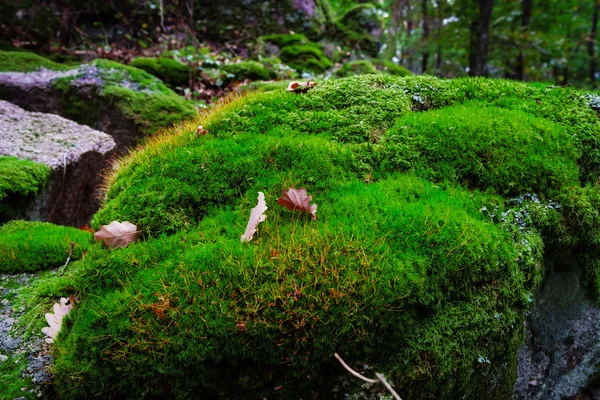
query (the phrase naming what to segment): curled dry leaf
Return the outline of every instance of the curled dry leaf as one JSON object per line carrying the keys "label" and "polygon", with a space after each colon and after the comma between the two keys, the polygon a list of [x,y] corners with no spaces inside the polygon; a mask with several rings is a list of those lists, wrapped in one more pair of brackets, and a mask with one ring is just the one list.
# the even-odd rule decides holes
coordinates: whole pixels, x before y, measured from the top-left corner
{"label": "curled dry leaf", "polygon": [[49,338],[46,338],[46,342],[51,344],[60,330],[62,324],[62,320],[65,315],[67,315],[74,306],[73,302],[69,302],[69,299],[65,298],[61,298],[59,303],[54,303],[53,308],[54,313],[46,313],[45,317],[49,325],[49,327],[42,328],[42,332]]}
{"label": "curled dry leaf", "polygon": [[241,243],[251,241],[259,223],[264,221],[266,219],[266,215],[264,213],[268,208],[266,205],[264,194],[263,192],[258,192],[258,201],[257,205],[251,210],[251,214],[246,229],[245,233],[241,237]]}
{"label": "curled dry leaf", "polygon": [[282,206],[288,209],[294,211],[307,212],[312,214],[312,219],[316,221],[317,204],[309,204],[313,197],[308,195],[305,188],[296,189],[291,187],[289,190],[283,190],[281,197],[277,199],[277,203]]}
{"label": "curled dry leaf", "polygon": [[287,88],[287,92],[288,91],[296,93],[304,93],[318,84],[318,83],[311,80],[310,80],[306,82],[291,82]]}
{"label": "curled dry leaf", "polygon": [[201,125],[200,124],[196,130],[196,134],[199,135],[205,135],[209,132]]}
{"label": "curled dry leaf", "polygon": [[137,230],[137,226],[126,221],[122,223],[113,220],[109,225],[102,225],[100,230],[93,235],[97,241],[102,241],[107,247],[114,248],[126,247],[129,244],[135,242],[139,234]]}

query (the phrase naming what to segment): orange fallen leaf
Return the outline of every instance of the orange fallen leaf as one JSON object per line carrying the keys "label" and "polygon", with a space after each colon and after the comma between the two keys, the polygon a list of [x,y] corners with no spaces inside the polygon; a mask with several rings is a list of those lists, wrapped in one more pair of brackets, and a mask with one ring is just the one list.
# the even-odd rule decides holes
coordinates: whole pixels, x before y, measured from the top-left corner
{"label": "orange fallen leaf", "polygon": [[308,196],[305,188],[296,189],[291,187],[289,190],[283,190],[281,197],[277,198],[277,203],[282,206],[290,210],[294,211],[307,212],[312,214],[312,219],[316,220],[317,205],[315,204],[310,205],[310,201],[312,201],[312,196]]}
{"label": "orange fallen leaf", "polygon": [[137,230],[137,226],[126,221],[122,223],[113,220],[109,225],[102,225],[100,230],[93,235],[97,241],[102,241],[108,248],[118,248],[125,247],[129,244],[135,242],[139,234]]}
{"label": "orange fallen leaf", "polygon": [[87,224],[85,224],[85,225],[78,228],[80,230],[89,232],[93,234],[94,234],[94,230]]}

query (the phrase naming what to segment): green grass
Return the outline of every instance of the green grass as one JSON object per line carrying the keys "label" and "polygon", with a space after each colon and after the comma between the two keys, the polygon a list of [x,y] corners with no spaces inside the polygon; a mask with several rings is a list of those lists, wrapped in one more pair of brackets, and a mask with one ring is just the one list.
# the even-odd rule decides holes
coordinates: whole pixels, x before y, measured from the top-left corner
{"label": "green grass", "polygon": [[72,65],[59,64],[48,59],[33,53],[18,51],[0,51],[0,72],[31,72],[36,71],[42,68],[59,71],[73,69]]}
{"label": "green grass", "polygon": [[[360,392],[360,382],[350,381],[332,354],[337,351],[352,365],[368,365],[389,375],[403,398],[509,398],[516,375],[516,351],[523,342],[525,315],[544,273],[543,256],[550,257],[554,251],[577,251],[587,286],[597,289],[600,248],[598,118],[581,93],[570,89],[548,90],[542,85],[480,79],[440,80],[429,77],[400,77],[378,74],[323,81],[302,96],[283,91],[257,92],[215,106],[212,111],[122,159],[119,170],[107,177],[106,201],[93,220],[94,227],[114,220],[134,222],[142,233],[139,242],[115,251],[93,246],[62,285],[77,290],[83,302],[70,316],[56,343],[55,386],[64,400],[97,396],[190,398],[308,398],[315,393],[326,399]],[[288,187],[305,187],[318,205],[317,220],[279,207],[275,199]],[[253,241],[243,244],[239,242],[258,191],[264,192],[269,210]],[[194,134],[199,123],[210,132],[204,136]]]}
{"label": "green grass", "polygon": [[86,252],[92,238],[89,232],[79,230],[75,228],[59,226],[48,223],[20,221],[12,221],[0,226],[0,273],[9,273],[32,272],[48,269],[53,269],[64,265],[70,252],[71,242],[75,243],[71,256],[73,260],[80,258]]}

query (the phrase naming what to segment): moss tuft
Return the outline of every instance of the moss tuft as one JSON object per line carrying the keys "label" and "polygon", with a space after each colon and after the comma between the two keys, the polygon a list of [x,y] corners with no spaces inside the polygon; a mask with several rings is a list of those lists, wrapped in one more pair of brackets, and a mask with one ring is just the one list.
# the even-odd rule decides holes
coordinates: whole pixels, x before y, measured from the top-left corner
{"label": "moss tuft", "polygon": [[240,81],[245,79],[254,80],[267,80],[275,78],[276,74],[272,71],[267,70],[267,68],[262,64],[256,61],[250,60],[246,60],[236,63],[230,64],[225,67],[225,71],[233,75],[234,75],[235,79]]}
{"label": "moss tuft", "polygon": [[357,60],[346,63],[341,67],[337,70],[335,72],[338,77],[344,77],[352,75],[375,74],[379,72],[371,61],[367,60]]}
{"label": "moss tuft", "polygon": [[23,160],[10,156],[0,156],[0,221],[13,218],[16,211],[23,202],[34,197],[46,184],[52,172],[51,168],[45,165],[27,160]]}
{"label": "moss tuft", "polygon": [[0,72],[31,72],[36,71],[42,68],[58,71],[72,69],[72,65],[59,64],[48,59],[33,53],[17,51],[0,51]]}
{"label": "moss tuft", "polygon": [[176,60],[167,57],[151,58],[140,57],[132,60],[131,64],[132,66],[143,70],[157,77],[172,88],[179,86],[186,86],[189,82],[189,74],[190,72],[187,66]]}
{"label": "moss tuft", "polygon": [[33,272],[48,269],[57,268],[65,264],[70,251],[71,242],[75,243],[72,253],[71,258],[76,259],[80,258],[90,245],[92,236],[88,232],[69,227],[59,226],[48,223],[20,221],[11,221],[0,227],[0,272],[7,273]]}
{"label": "moss tuft", "polygon": [[322,73],[333,66],[332,62],[326,57],[324,55],[320,47],[312,42],[307,44],[296,44],[283,47],[280,54],[281,60],[298,71],[309,71],[315,73]]}

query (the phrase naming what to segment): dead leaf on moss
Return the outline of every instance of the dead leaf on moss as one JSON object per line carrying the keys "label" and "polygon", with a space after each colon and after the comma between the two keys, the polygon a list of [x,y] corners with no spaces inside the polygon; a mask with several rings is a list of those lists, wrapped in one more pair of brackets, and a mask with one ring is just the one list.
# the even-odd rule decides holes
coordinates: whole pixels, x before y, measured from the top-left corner
{"label": "dead leaf on moss", "polygon": [[290,210],[294,211],[307,212],[312,214],[312,219],[316,221],[317,204],[310,204],[310,200],[311,202],[313,197],[308,195],[305,188],[296,189],[291,187],[289,190],[283,190],[281,197],[277,199],[277,203],[282,206]]}
{"label": "dead leaf on moss", "polygon": [[310,80],[306,82],[291,82],[288,87],[287,90],[288,91],[296,93],[305,93],[310,89],[317,85],[318,83],[311,80]]}
{"label": "dead leaf on moss", "polygon": [[126,221],[122,223],[113,220],[109,225],[102,225],[100,230],[93,235],[97,241],[102,241],[108,248],[118,248],[125,247],[136,240],[139,234],[137,230],[137,226]]}
{"label": "dead leaf on moss", "polygon": [[251,210],[251,214],[247,225],[245,233],[241,237],[241,242],[248,242],[252,240],[253,236],[257,229],[258,224],[266,219],[266,215],[264,213],[268,208],[266,205],[264,194],[263,192],[258,192],[258,201],[257,205]]}
{"label": "dead leaf on moss", "polygon": [[87,224],[85,224],[85,225],[78,228],[80,230],[89,232],[93,234],[94,234],[94,230]]}

